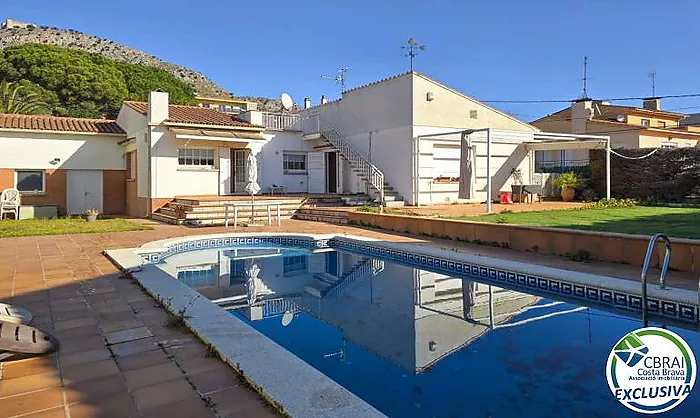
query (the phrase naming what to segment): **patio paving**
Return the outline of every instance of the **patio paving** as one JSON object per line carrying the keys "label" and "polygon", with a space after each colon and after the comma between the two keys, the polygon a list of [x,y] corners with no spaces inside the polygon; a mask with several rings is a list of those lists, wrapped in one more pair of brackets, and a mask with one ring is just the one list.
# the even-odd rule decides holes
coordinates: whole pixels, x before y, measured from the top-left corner
{"label": "patio paving", "polygon": [[[186,235],[217,233],[226,231],[223,227],[197,228],[156,224],[152,231],[11,238],[0,239],[0,301],[21,305],[31,310],[35,316],[34,325],[55,335],[61,343],[60,351],[52,356],[0,363],[0,417],[212,417],[264,417],[278,415],[254,391],[240,381],[236,373],[219,359],[208,357],[206,348],[187,330],[167,328],[165,311],[133,282],[120,277],[120,273],[101,253],[103,249],[134,247],[150,241]],[[600,263],[576,263],[557,257],[400,234],[387,234],[374,230],[303,221],[283,221],[282,227],[245,228],[237,231],[268,231],[314,233],[347,233],[394,241],[404,241],[568,269],[638,280],[639,267]],[[697,283],[696,275],[670,271],[668,284],[693,290]]]}

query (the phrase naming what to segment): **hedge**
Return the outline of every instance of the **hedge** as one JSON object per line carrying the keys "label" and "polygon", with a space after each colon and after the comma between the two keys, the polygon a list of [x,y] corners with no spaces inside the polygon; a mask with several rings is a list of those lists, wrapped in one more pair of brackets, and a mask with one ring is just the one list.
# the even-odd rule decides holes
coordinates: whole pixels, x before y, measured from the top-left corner
{"label": "hedge", "polygon": [[[700,195],[700,148],[677,148],[675,149],[660,149],[655,153],[647,158],[631,160],[611,154],[611,196],[619,198],[632,198],[636,199],[663,202],[683,202],[687,197]],[[605,196],[605,150],[590,150],[590,157],[593,183],[599,195]],[[619,153],[629,157],[638,157],[653,152],[653,148],[645,149],[616,149]]]}

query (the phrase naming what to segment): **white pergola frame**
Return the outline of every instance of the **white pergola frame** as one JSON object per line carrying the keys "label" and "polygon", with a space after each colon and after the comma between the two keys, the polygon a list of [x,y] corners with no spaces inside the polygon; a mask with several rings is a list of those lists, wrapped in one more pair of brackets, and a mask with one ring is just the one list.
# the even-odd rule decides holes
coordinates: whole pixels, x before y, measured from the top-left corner
{"label": "white pergola frame", "polygon": [[[525,146],[528,151],[542,151],[559,150],[582,149],[606,149],[606,198],[610,200],[611,166],[610,159],[611,151],[609,135],[567,134],[563,133],[541,132],[534,132],[533,137],[533,141],[528,141],[524,142]],[[416,149],[421,138],[429,138],[448,135],[461,134],[461,141],[472,134],[478,132],[486,132],[487,156],[486,174],[487,176],[487,204],[486,213],[492,213],[492,201],[491,154],[491,136],[492,128],[479,128],[416,136],[414,139]],[[419,164],[415,160],[414,165]]]}

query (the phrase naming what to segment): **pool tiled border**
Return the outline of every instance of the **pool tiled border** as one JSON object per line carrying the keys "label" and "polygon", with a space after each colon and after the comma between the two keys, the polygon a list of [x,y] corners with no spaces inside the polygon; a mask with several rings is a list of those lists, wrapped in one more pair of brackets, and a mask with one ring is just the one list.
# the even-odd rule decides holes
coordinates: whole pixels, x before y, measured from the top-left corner
{"label": "pool tiled border", "polygon": [[[174,312],[187,307],[187,326],[205,342],[212,345],[233,368],[243,371],[249,380],[265,395],[272,399],[292,416],[345,417],[384,416],[367,403],[234,316],[229,314],[159,268],[155,264],[171,255],[187,251],[235,246],[266,246],[271,245],[313,249],[330,247],[393,261],[419,268],[459,277],[476,279],[499,286],[573,299],[585,304],[593,304],[631,311],[641,311],[641,287],[638,282],[610,277],[595,275],[404,243],[395,243],[350,236],[257,233],[253,234],[223,234],[187,237],[152,242],[135,249],[109,250],[104,253],[122,268],[134,270],[133,276],[154,297],[172,301],[166,308]],[[649,313],[681,322],[698,324],[697,293],[673,288],[662,289],[657,285],[649,284]],[[285,376],[294,376],[295,384],[291,385],[278,374],[282,369]]]}

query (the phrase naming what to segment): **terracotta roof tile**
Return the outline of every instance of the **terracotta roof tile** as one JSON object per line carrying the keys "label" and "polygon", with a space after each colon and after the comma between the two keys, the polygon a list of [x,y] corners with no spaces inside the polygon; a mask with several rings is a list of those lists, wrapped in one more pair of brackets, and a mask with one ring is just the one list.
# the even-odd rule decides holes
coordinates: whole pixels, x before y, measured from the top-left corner
{"label": "terracotta roof tile", "polygon": [[0,113],[0,129],[42,130],[49,131],[90,133],[121,134],[125,133],[121,128],[114,120],[98,119],[89,119],[38,115],[6,114]]}
{"label": "terracotta roof tile", "polygon": [[[196,124],[235,127],[262,127],[237,119],[233,116],[213,109],[196,106],[176,105],[169,105],[169,117],[168,122],[175,123]],[[145,116],[148,110],[148,102],[125,101],[124,104]]]}

